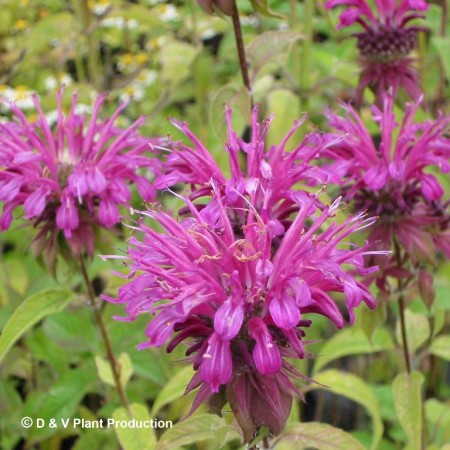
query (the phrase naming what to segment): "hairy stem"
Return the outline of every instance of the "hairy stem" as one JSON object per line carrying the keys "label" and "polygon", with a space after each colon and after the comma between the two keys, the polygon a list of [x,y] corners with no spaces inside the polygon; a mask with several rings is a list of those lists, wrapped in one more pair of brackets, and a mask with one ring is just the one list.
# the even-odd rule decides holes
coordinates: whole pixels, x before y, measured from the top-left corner
{"label": "hairy stem", "polygon": [[96,301],[94,289],[88,275],[85,263],[83,257],[80,255],[79,262],[81,271],[86,287],[89,301],[92,308],[93,309],[96,322],[101,334],[105,347],[108,360],[110,365],[114,380],[114,382],[122,404],[129,413],[130,410],[128,401],[124,390],[120,380],[120,367],[113,353],[111,342],[109,337]]}
{"label": "hairy stem", "polygon": [[235,0],[233,3],[233,11],[232,18],[237,49],[238,53],[239,61],[243,82],[251,97],[251,87],[247,64],[244,45],[243,41],[242,32],[237,6]]}

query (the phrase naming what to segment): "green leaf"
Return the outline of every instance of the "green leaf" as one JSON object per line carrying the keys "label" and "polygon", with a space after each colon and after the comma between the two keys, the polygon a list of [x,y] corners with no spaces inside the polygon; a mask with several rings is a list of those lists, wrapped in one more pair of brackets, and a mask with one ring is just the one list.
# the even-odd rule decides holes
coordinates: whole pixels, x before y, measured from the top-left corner
{"label": "green leaf", "polygon": [[[408,344],[409,351],[413,353],[429,338],[430,334],[430,328],[428,320],[424,315],[411,312],[408,308],[405,311],[405,316],[406,332]],[[402,341],[400,323],[398,319],[396,329],[396,336],[397,340],[401,345]]]}
{"label": "green leaf", "polygon": [[[221,87],[215,94],[211,102],[209,113],[209,119],[213,126],[214,130],[221,141],[225,140],[227,133],[227,131],[224,119],[225,111],[224,105],[227,105],[233,108],[233,128],[239,135],[246,123],[250,123],[251,111],[250,97],[247,91],[243,86],[238,88],[229,84]],[[235,123],[239,115],[235,111],[239,111],[242,121],[237,127]],[[228,157],[227,152],[222,152],[224,157]]]}
{"label": "green leaf", "polygon": [[77,439],[74,445],[71,449],[72,450],[101,449],[102,450],[117,450],[117,442],[116,438],[114,434],[108,432],[108,430],[94,429],[90,429],[88,430],[83,430],[83,432]]}
{"label": "green leaf", "polygon": [[431,39],[432,44],[436,49],[441,59],[447,77],[450,77],[450,60],[448,56],[450,53],[450,40],[446,37],[437,36],[433,36]]}
{"label": "green leaf", "polygon": [[29,56],[44,52],[48,52],[51,47],[51,42],[56,39],[62,42],[67,43],[77,36],[77,24],[74,15],[67,12],[63,12],[50,15],[40,20],[32,27],[26,38],[25,47]]}
{"label": "green leaf", "polygon": [[263,15],[263,16],[270,17],[279,18],[283,19],[284,17],[282,14],[276,13],[272,11],[269,7],[268,2],[268,0],[250,0],[251,4],[255,11]]}
{"label": "green leaf", "polygon": [[349,355],[368,354],[391,349],[393,348],[393,343],[390,334],[384,328],[380,328],[375,331],[370,341],[362,330],[354,329],[345,329],[341,331],[323,345],[320,350],[320,354],[317,359],[314,366],[313,374],[316,373],[333,360]]}
{"label": "green leaf", "polygon": [[24,416],[29,416],[33,418],[42,418],[47,426],[40,428],[30,427],[29,436],[33,439],[38,439],[58,432],[58,428],[51,428],[49,425],[51,420],[55,419],[57,425],[61,426],[61,419],[65,419],[72,418],[80,401],[90,389],[92,384],[95,380],[91,372],[85,367],[81,367],[67,372],[41,397],[24,411]]}
{"label": "green leaf", "polygon": [[284,54],[292,43],[302,38],[302,37],[299,33],[291,31],[269,31],[260,35],[251,42],[247,49],[247,57],[251,70],[251,79],[254,80],[264,65],[279,59],[286,54]]}
{"label": "green leaf", "polygon": [[313,448],[323,450],[365,450],[361,443],[345,432],[330,425],[321,423],[312,422],[308,423],[302,423],[291,426],[276,438],[274,442],[274,450],[304,450]]}
{"label": "green leaf", "polygon": [[52,289],[42,291],[31,296],[24,300],[18,308],[14,312],[6,324],[0,337],[0,363],[9,349],[26,331],[46,316],[60,311],[72,300],[73,296],[71,291],[64,289]]}
{"label": "green leaf", "polygon": [[[117,359],[117,362],[119,366],[120,378],[120,382],[123,387],[126,386],[133,373],[133,368],[131,360],[127,353],[121,353]],[[97,355],[95,358],[95,362],[97,367],[97,371],[100,379],[111,386],[115,386],[115,383],[110,364],[107,360]]]}
{"label": "green leaf", "polygon": [[173,450],[185,445],[196,443],[209,439],[213,439],[218,443],[223,444],[216,448],[221,448],[228,442],[235,440],[241,440],[241,437],[235,428],[226,424],[225,420],[215,415],[207,414],[203,414],[190,417],[177,423],[163,434],[157,444],[156,450]]}
{"label": "green leaf", "polygon": [[362,308],[358,309],[358,315],[357,319],[359,322],[361,328],[368,339],[372,340],[375,332],[380,326],[386,322],[387,313],[386,302],[379,302],[375,310],[371,310],[368,308]]}
{"label": "green leaf", "polygon": [[149,427],[138,428],[114,426],[114,428],[121,446],[125,450],[154,450],[156,442],[156,437],[153,426],[151,428],[151,419],[146,406],[139,404],[130,404],[131,417],[125,408],[122,407],[117,409],[113,412],[112,416],[115,421],[129,421],[133,419],[137,421],[148,421]]}
{"label": "green leaf", "polygon": [[[271,145],[278,145],[290,130],[297,119],[302,115],[299,110],[299,102],[292,102],[292,92],[287,89],[273,89],[273,80],[270,79],[270,83],[268,83],[270,92],[264,96],[268,105],[268,111],[270,111],[274,114],[276,126],[271,126],[268,131],[266,144],[269,149]],[[301,127],[296,131],[287,144],[288,148],[293,142],[296,146],[300,140],[306,126]],[[261,77],[261,79],[266,77]]]}
{"label": "green leaf", "polygon": [[[60,347],[70,354],[89,352],[95,353],[99,345],[99,334],[95,327],[93,317],[92,311],[82,305],[75,307],[69,311],[65,310],[46,318],[43,323],[42,327],[46,335]],[[83,332],[80,334],[80,323],[83,323]]]}
{"label": "green leaf", "polygon": [[162,67],[161,74],[164,80],[165,80],[172,84],[176,84],[180,82],[184,79],[190,76],[191,70],[191,66],[195,58],[197,51],[195,47],[189,44],[179,41],[171,41],[164,45],[164,51],[161,52],[160,59]]}
{"label": "green leaf", "polygon": [[425,402],[425,416],[429,425],[427,431],[429,436],[433,436],[433,442],[439,443],[450,442],[450,409],[448,405],[435,399],[430,399]]}
{"label": "green leaf", "polygon": [[404,373],[399,374],[395,379],[392,386],[395,405],[399,421],[408,437],[409,445],[406,449],[422,449],[423,422],[422,409],[422,395],[421,390],[424,378],[420,372],[415,371],[410,374]]}
{"label": "green leaf", "polygon": [[147,351],[138,351],[130,350],[130,357],[132,361],[133,368],[136,375],[152,382],[160,386],[165,384],[167,377],[167,361],[164,357],[164,354],[156,351],[158,349],[151,349]]}
{"label": "green leaf", "polygon": [[[314,376],[314,380],[325,385],[330,387],[331,392],[341,395],[354,401],[364,406],[372,417],[372,442],[371,449],[377,449],[383,433],[383,424],[381,419],[379,402],[372,388],[360,378],[352,374],[336,370],[327,370]],[[321,386],[311,385],[313,389],[324,388]]]}
{"label": "green leaf", "polygon": [[447,361],[450,361],[450,335],[441,335],[433,341],[429,350],[431,354],[442,358]]}
{"label": "green leaf", "polygon": [[185,367],[174,375],[167,383],[160,392],[155,401],[152,408],[152,415],[155,416],[158,411],[164,406],[182,397],[183,394],[187,385],[194,374],[193,368],[189,367]]}
{"label": "green leaf", "polygon": [[27,288],[29,284],[29,277],[27,269],[23,262],[17,259],[11,259],[4,262],[4,267],[2,267],[2,272],[4,272],[4,276],[2,273],[0,278],[3,283],[14,290],[22,296],[26,293]]}

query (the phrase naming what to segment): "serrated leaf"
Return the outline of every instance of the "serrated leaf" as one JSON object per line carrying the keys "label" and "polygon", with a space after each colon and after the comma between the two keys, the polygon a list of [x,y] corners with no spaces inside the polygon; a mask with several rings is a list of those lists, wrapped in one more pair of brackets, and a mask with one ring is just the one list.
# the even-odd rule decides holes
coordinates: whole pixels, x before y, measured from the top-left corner
{"label": "serrated leaf", "polygon": [[[424,315],[411,312],[409,309],[405,309],[405,314],[406,334],[407,338],[409,351],[413,353],[429,338],[430,334],[430,328],[428,320]],[[400,325],[400,321],[398,319],[396,329],[396,336],[397,340],[401,345],[402,341]]]}
{"label": "serrated leaf", "polygon": [[54,288],[39,292],[25,299],[21,304],[14,312],[6,324],[0,337],[0,363],[9,349],[26,331],[45,317],[60,311],[72,300],[73,296],[72,292],[65,289],[54,289]]}
{"label": "serrated leaf", "polygon": [[429,350],[431,354],[442,358],[446,360],[446,361],[450,361],[450,335],[441,335],[434,340],[431,345]]}
{"label": "serrated leaf", "polygon": [[339,332],[322,346],[314,366],[313,373],[316,373],[333,360],[349,355],[366,354],[374,353],[380,351],[392,349],[393,345],[392,339],[389,333],[382,327],[375,331],[371,342],[367,337],[362,330],[352,329],[345,329]]}
{"label": "serrated leaf", "polygon": [[347,433],[330,425],[321,423],[312,422],[298,424],[289,427],[275,439],[274,446],[274,450],[304,450],[313,448],[323,450],[365,450],[361,443]]}
{"label": "serrated leaf", "polygon": [[268,31],[255,38],[249,45],[247,49],[247,59],[250,65],[251,73],[251,78],[253,81],[264,65],[275,60],[280,58],[292,43],[302,38],[302,37],[299,33],[292,31]]}
{"label": "serrated leaf", "polygon": [[420,372],[415,371],[410,374],[404,373],[399,374],[395,379],[392,386],[395,405],[399,421],[407,435],[409,444],[408,449],[422,449],[423,425],[422,402],[422,395],[421,390],[424,378]]}
{"label": "serrated leaf", "polygon": [[182,397],[183,394],[187,385],[194,374],[194,370],[190,367],[186,367],[176,373],[166,384],[160,392],[155,401],[152,408],[152,415],[155,416],[158,411],[164,406]]}
{"label": "serrated leaf", "polygon": [[[371,449],[376,450],[383,434],[383,424],[381,419],[379,402],[372,388],[360,378],[352,374],[336,370],[328,370],[318,374],[313,377],[314,380],[329,387],[331,391],[350,399],[364,406],[372,418],[372,442]],[[311,385],[313,389],[324,388],[320,386]]]}
{"label": "serrated leaf", "polygon": [[116,421],[129,421],[133,419],[137,421],[148,421],[149,425],[150,426],[141,428],[137,427],[114,427],[117,436],[123,450],[154,450],[156,443],[156,436],[154,430],[151,426],[151,419],[147,409],[143,404],[131,404],[130,407],[131,417],[126,409],[122,407],[117,409],[113,412],[112,417]]}
{"label": "serrated leaf", "polygon": [[[133,368],[131,360],[127,353],[122,353],[117,357],[117,362],[120,369],[120,382],[123,387],[126,386],[133,373]],[[95,358],[95,362],[97,367],[97,371],[100,379],[106,383],[112,386],[116,386],[110,364],[107,360],[97,355]]]}
{"label": "serrated leaf", "polygon": [[223,444],[216,448],[220,448],[228,442],[235,440],[241,440],[241,436],[236,429],[230,426],[221,418],[217,416],[209,414],[203,414],[190,417],[177,423],[170,429],[165,432],[161,437],[156,446],[156,450],[173,450],[185,445],[196,443],[209,439],[213,439],[218,443]]}

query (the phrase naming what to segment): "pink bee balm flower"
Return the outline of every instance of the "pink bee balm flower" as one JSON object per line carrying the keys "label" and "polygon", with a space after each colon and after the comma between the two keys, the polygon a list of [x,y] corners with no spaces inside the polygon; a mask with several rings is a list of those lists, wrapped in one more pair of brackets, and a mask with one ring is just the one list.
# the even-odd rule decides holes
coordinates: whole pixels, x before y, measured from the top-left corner
{"label": "pink bee balm flower", "polygon": [[156,168],[156,160],[145,155],[155,141],[139,136],[136,130],[143,120],[139,119],[126,129],[119,129],[113,124],[125,105],[121,105],[109,120],[102,122],[98,120],[99,111],[106,97],[101,95],[94,104],[92,118],[88,122],[85,116],[76,113],[77,97],[73,96],[72,106],[68,116],[64,115],[62,107],[62,90],[58,94],[58,109],[56,125],[51,129],[36,96],[32,98],[39,115],[38,120],[32,124],[15,105],[10,105],[17,122],[0,124],[0,199],[3,203],[3,212],[0,221],[0,230],[7,230],[12,222],[13,212],[19,205],[23,207],[24,217],[40,228],[34,243],[37,250],[46,253],[48,262],[52,262],[56,253],[57,237],[55,230],[61,231],[73,253],[78,254],[83,250],[92,255],[94,250],[94,230],[96,226],[110,228],[119,222],[119,205],[130,206],[131,192],[128,185],[134,183],[144,200],[154,199],[155,190],[144,175],[139,173],[139,169]]}
{"label": "pink bee balm flower", "polygon": [[366,0],[328,0],[326,4],[327,8],[333,8],[337,6],[343,6],[347,8],[340,16],[339,28],[350,26],[356,22],[362,27],[364,31],[353,34],[357,39],[361,58],[362,72],[358,90],[358,103],[361,102],[363,90],[368,86],[375,92],[378,102],[381,106],[383,93],[392,88],[395,93],[402,87],[411,98],[417,99],[421,93],[418,74],[413,64],[414,60],[409,55],[417,46],[417,32],[424,28],[409,24],[412,20],[425,17],[421,12],[428,9],[427,3],[422,0],[375,0],[373,9]]}
{"label": "pink bee balm flower", "polygon": [[[443,200],[443,188],[433,173],[449,173],[450,139],[444,135],[450,121],[450,117],[440,116],[435,122],[414,123],[414,116],[419,107],[420,101],[407,105],[403,120],[400,125],[396,123],[393,111],[393,97],[387,93],[384,97],[383,110],[373,107],[373,117],[380,127],[380,143],[376,144],[355,111],[351,106],[345,105],[346,118],[329,112],[328,117],[331,126],[346,135],[343,140],[329,149],[329,156],[336,160],[332,168],[341,174],[346,182],[344,186],[344,195],[347,200],[352,200],[357,210],[365,209],[371,214],[381,217],[371,231],[371,240],[378,241],[380,248],[387,249],[399,244],[414,263],[427,262],[434,262],[436,253],[440,250],[446,255],[450,257],[450,217],[448,211],[448,203]],[[396,264],[393,257],[392,264]]]}
{"label": "pink bee balm flower", "polygon": [[[377,268],[364,268],[363,254],[368,253],[366,246],[358,247],[346,241],[349,235],[372,224],[374,219],[365,219],[362,213],[339,224],[333,218],[340,204],[339,199],[319,213],[315,205],[315,198],[305,202],[281,241],[272,234],[250,202],[247,206],[244,223],[237,229],[233,226],[228,209],[218,200],[220,227],[203,210],[199,212],[194,204],[185,198],[191,216],[180,222],[161,211],[141,212],[142,218],[149,217],[164,228],[164,232],[158,232],[141,221],[134,229],[144,234],[142,240],[133,235],[129,241],[127,256],[123,258],[130,270],[129,281],[119,289],[118,299],[104,298],[125,305],[127,315],[121,320],[132,321],[140,314],[154,315],[146,330],[147,341],[138,347],[142,349],[152,346],[159,347],[167,343],[168,353],[183,341],[196,373],[186,391],[200,387],[194,406],[223,391],[249,441],[256,427],[267,426],[275,433],[280,432],[289,414],[293,395],[299,394],[289,376],[300,376],[286,358],[305,358],[304,327],[310,327],[312,315],[319,314],[329,318],[339,329],[345,325],[345,318],[333,297],[333,293],[342,293],[350,323],[354,321],[354,309],[364,302],[371,308],[375,307],[374,299],[366,287],[347,272],[345,267],[366,275]],[[246,390],[253,403],[247,404],[246,396],[239,396],[231,386],[239,386],[239,390]],[[276,409],[272,402],[280,403]]]}
{"label": "pink bee balm flower", "polygon": [[[265,143],[265,138],[274,117],[270,117],[261,123],[258,120],[259,106],[255,106],[252,115],[250,143],[237,136],[231,125],[232,111],[227,106],[225,115],[228,132],[228,138],[225,147],[229,157],[230,179],[226,176],[209,151],[192,132],[185,122],[172,121],[176,127],[186,135],[193,145],[189,146],[181,142],[170,142],[167,158],[162,167],[162,175],[155,179],[155,187],[162,189],[180,183],[189,184],[191,192],[189,198],[193,200],[214,193],[214,197],[220,196],[224,205],[233,207],[234,222],[241,223],[243,214],[238,211],[246,208],[247,199],[252,203],[273,234],[282,235],[291,221],[290,217],[306,202],[311,198],[318,199],[302,188],[340,181],[333,173],[312,164],[326,148],[334,144],[319,133],[310,133],[300,142],[295,142],[290,151],[287,147],[292,143],[295,131],[301,126],[306,118],[296,121],[281,143],[268,148]],[[213,201],[206,204],[196,203],[198,209],[205,208],[212,217],[218,214],[217,202]],[[240,159],[244,155],[247,162],[245,169],[241,168]]]}

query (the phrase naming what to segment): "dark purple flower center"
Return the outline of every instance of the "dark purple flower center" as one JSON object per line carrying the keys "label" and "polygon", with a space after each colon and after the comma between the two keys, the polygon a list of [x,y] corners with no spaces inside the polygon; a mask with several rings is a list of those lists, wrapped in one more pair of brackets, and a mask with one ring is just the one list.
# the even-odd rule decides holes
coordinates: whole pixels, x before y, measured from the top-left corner
{"label": "dark purple flower center", "polygon": [[364,188],[359,191],[355,198],[355,204],[356,210],[366,210],[372,215],[376,215],[383,219],[389,218],[393,220],[399,217],[411,214],[415,206],[423,196],[420,189],[417,185],[412,185],[403,187],[390,184],[378,191]]}
{"label": "dark purple flower center", "polygon": [[417,46],[417,30],[413,28],[404,29],[400,28],[391,29],[383,28],[376,30],[372,30],[362,33],[355,34],[358,40],[357,45],[360,51],[361,56],[372,61],[383,62],[390,62],[406,56]]}

